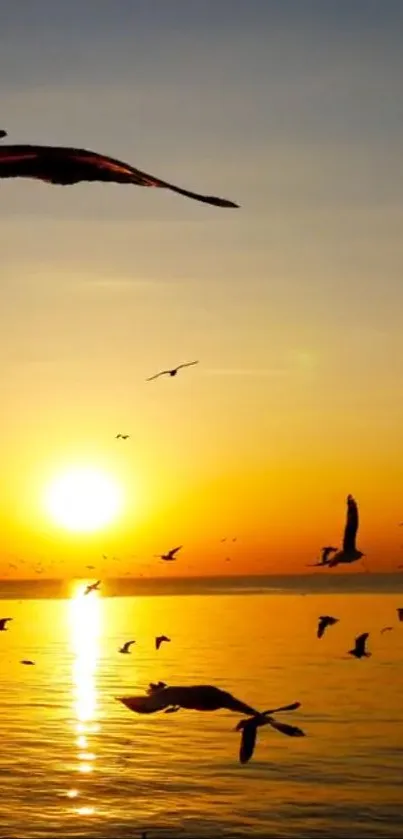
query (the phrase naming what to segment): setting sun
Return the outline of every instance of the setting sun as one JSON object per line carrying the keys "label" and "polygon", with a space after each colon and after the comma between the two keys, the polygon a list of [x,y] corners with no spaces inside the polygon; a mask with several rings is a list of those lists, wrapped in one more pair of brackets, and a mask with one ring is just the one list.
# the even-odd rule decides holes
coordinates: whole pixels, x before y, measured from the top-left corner
{"label": "setting sun", "polygon": [[80,532],[88,532],[103,528],[111,522],[117,515],[121,506],[121,493],[112,478],[106,474],[91,468],[75,468],[54,479],[47,489],[45,500],[46,508],[56,523],[71,531]]}

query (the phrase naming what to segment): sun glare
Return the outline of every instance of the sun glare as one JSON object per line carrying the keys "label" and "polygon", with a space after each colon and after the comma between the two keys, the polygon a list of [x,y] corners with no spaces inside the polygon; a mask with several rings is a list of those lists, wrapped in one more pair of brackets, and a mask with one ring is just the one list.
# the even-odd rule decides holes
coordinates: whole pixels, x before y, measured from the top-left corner
{"label": "sun glare", "polygon": [[80,532],[88,532],[100,529],[110,523],[117,515],[121,506],[121,494],[113,480],[107,474],[93,469],[77,468],[66,472],[52,481],[46,492],[46,508],[56,523],[71,531]]}

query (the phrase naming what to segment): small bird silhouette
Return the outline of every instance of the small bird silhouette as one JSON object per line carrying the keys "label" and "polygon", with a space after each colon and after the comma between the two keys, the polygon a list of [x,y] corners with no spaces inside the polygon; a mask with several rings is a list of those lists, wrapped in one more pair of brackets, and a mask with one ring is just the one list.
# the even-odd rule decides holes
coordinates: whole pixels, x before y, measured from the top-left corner
{"label": "small bird silhouette", "polygon": [[34,666],[35,664],[35,662],[31,660],[21,660],[20,663],[24,665],[30,665]]}
{"label": "small bird silhouette", "polygon": [[236,726],[235,731],[242,731],[241,741],[239,755],[240,763],[244,764],[249,761],[253,754],[255,747],[258,727],[265,725],[269,725],[273,728],[288,736],[297,737],[305,736],[304,732],[300,728],[286,724],[280,723],[273,718],[272,714],[283,711],[288,711],[295,710],[300,707],[300,703],[298,702],[289,705],[269,710],[249,719],[240,721]]}
{"label": "small bird silhouette", "polygon": [[55,147],[43,145],[8,145],[0,146],[0,178],[25,177],[44,181],[51,184],[70,185],[83,181],[95,181],[133,184],[139,186],[164,188],[189,198],[218,207],[235,208],[240,206],[231,201],[214,196],[199,194],[179,187],[133,167],[121,161],[88,150],[69,147]]}
{"label": "small bird silhouette", "polygon": [[95,566],[92,565],[88,565],[87,564],[86,569],[90,570],[94,570]]}
{"label": "small bird silhouette", "polygon": [[390,626],[387,626],[381,629],[381,634],[386,633],[384,632],[392,631],[394,627]]}
{"label": "small bird silhouette", "polygon": [[2,139],[7,136],[7,131],[3,130],[0,130],[0,139]]}
{"label": "small bird silhouette", "polygon": [[119,650],[120,653],[125,654],[130,654],[130,646],[136,643],[135,640],[130,640],[132,641],[125,642],[121,648]]}
{"label": "small bird silhouette", "polygon": [[327,564],[330,569],[341,563],[345,563],[350,564],[362,558],[365,554],[356,548],[356,537],[359,524],[358,507],[352,495],[348,495],[347,500],[347,516],[344,534],[343,544],[343,548],[334,555]]}
{"label": "small bird silhouette", "polygon": [[101,583],[101,580],[98,580],[98,581],[92,584],[87,585],[87,586],[84,592],[84,595],[87,595],[92,592],[95,591],[99,590],[99,587]]}
{"label": "small bird silhouette", "polygon": [[330,546],[326,546],[321,549],[321,557],[319,561],[315,563],[309,565],[306,567],[314,567],[327,565],[329,562],[329,557],[330,553],[336,553],[338,549],[334,547]]}
{"label": "small bird silhouette", "polygon": [[160,647],[163,642],[169,642],[172,640],[171,639],[164,635],[160,635],[162,636],[156,636],[155,641],[155,647],[157,651],[158,651]]}
{"label": "small bird silhouette", "polygon": [[177,560],[175,554],[183,547],[182,545],[172,549],[166,553],[161,555],[155,555],[162,560],[167,561],[173,561]]}
{"label": "small bird silhouette", "polygon": [[0,631],[7,631],[8,629],[9,628],[5,625],[10,621],[14,619],[10,617],[6,618],[1,618],[0,621]]}
{"label": "small bird silhouette", "polygon": [[369,636],[369,632],[365,632],[355,638],[355,647],[347,652],[351,655],[357,658],[370,657],[371,653],[366,650],[366,642]]}
{"label": "small bird silhouette", "polygon": [[185,363],[181,364],[174,368],[161,371],[158,373],[146,379],[146,381],[151,381],[165,375],[168,375],[172,377],[176,376],[179,370],[186,367],[193,366],[199,363],[198,361],[191,361],[193,362]]}
{"label": "small bird silhouette", "polygon": [[115,439],[119,439],[126,440],[130,438],[130,435],[128,434],[124,434],[118,433],[115,438]]}
{"label": "small bird silhouette", "polygon": [[403,621],[403,608],[397,608],[397,612],[399,621]]}
{"label": "small bird silhouette", "polygon": [[319,639],[322,638],[327,627],[335,624],[340,620],[334,617],[325,615],[326,616],[320,616],[319,619],[317,632],[317,636]]}

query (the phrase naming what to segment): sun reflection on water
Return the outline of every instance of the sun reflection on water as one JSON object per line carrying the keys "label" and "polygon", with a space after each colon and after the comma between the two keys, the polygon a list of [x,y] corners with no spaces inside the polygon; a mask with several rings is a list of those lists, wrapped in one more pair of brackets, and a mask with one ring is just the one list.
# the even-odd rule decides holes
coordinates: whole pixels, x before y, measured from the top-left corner
{"label": "sun reflection on water", "polygon": [[[97,592],[93,592],[89,595],[83,595],[84,587],[74,595],[70,603],[71,644],[74,652],[73,673],[73,691],[75,718],[75,743],[77,747],[77,771],[83,774],[90,774],[93,770],[96,759],[95,744],[91,741],[91,735],[99,731],[99,724],[96,720],[97,712],[97,697],[96,674],[101,624],[101,601]],[[88,807],[77,811],[84,815],[88,813]]]}

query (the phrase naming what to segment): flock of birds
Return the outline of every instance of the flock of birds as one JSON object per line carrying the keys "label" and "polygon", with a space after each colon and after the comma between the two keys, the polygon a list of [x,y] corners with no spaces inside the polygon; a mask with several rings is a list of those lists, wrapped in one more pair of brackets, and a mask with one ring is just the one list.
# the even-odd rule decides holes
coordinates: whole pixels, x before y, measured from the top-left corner
{"label": "flock of birds", "polygon": [[[111,182],[166,189],[191,199],[222,208],[238,208],[237,204],[229,200],[190,191],[146,173],[123,162],[92,151],[67,147],[10,144],[0,146],[0,178],[31,178],[53,184],[72,185],[82,181]],[[278,722],[273,715],[280,712],[293,711],[300,707],[300,703],[296,702],[261,712],[225,691],[211,685],[181,686],[167,686],[164,682],[150,683],[145,696],[121,696],[118,700],[135,713],[148,714],[157,712],[174,713],[183,708],[199,711],[214,711],[223,708],[245,716],[237,725],[235,730],[241,732],[239,758],[241,763],[246,763],[254,752],[258,728],[267,725],[288,736],[295,737],[304,736],[304,732],[298,727]],[[322,548],[321,559],[313,564],[320,567],[333,568],[341,564],[350,564],[361,559],[365,555],[355,547],[359,521],[357,504],[350,494],[347,499],[347,517],[342,548],[327,546]],[[370,633],[364,632],[355,639],[355,646],[348,652],[354,657],[361,658],[370,656],[365,646]],[[181,363],[177,367],[159,371],[146,380],[152,381],[163,376],[175,377],[181,369],[196,365],[198,361]],[[339,619],[328,615],[319,617],[317,637],[322,638],[327,628],[337,623]],[[174,561],[182,546],[178,546],[158,556],[164,562]],[[89,595],[99,589],[101,580],[86,586],[84,594]],[[118,650],[122,654],[128,654],[135,641],[130,639]],[[156,650],[164,642],[171,640],[163,635],[155,638]],[[11,618],[1,618],[0,631],[5,631]],[[116,439],[127,440],[131,435],[118,433]],[[403,621],[403,608],[398,610],[399,620]],[[7,137],[7,131],[0,131],[0,139]],[[35,663],[30,660],[23,660],[21,664],[30,665]],[[389,631],[393,627],[385,627],[382,631]]]}

